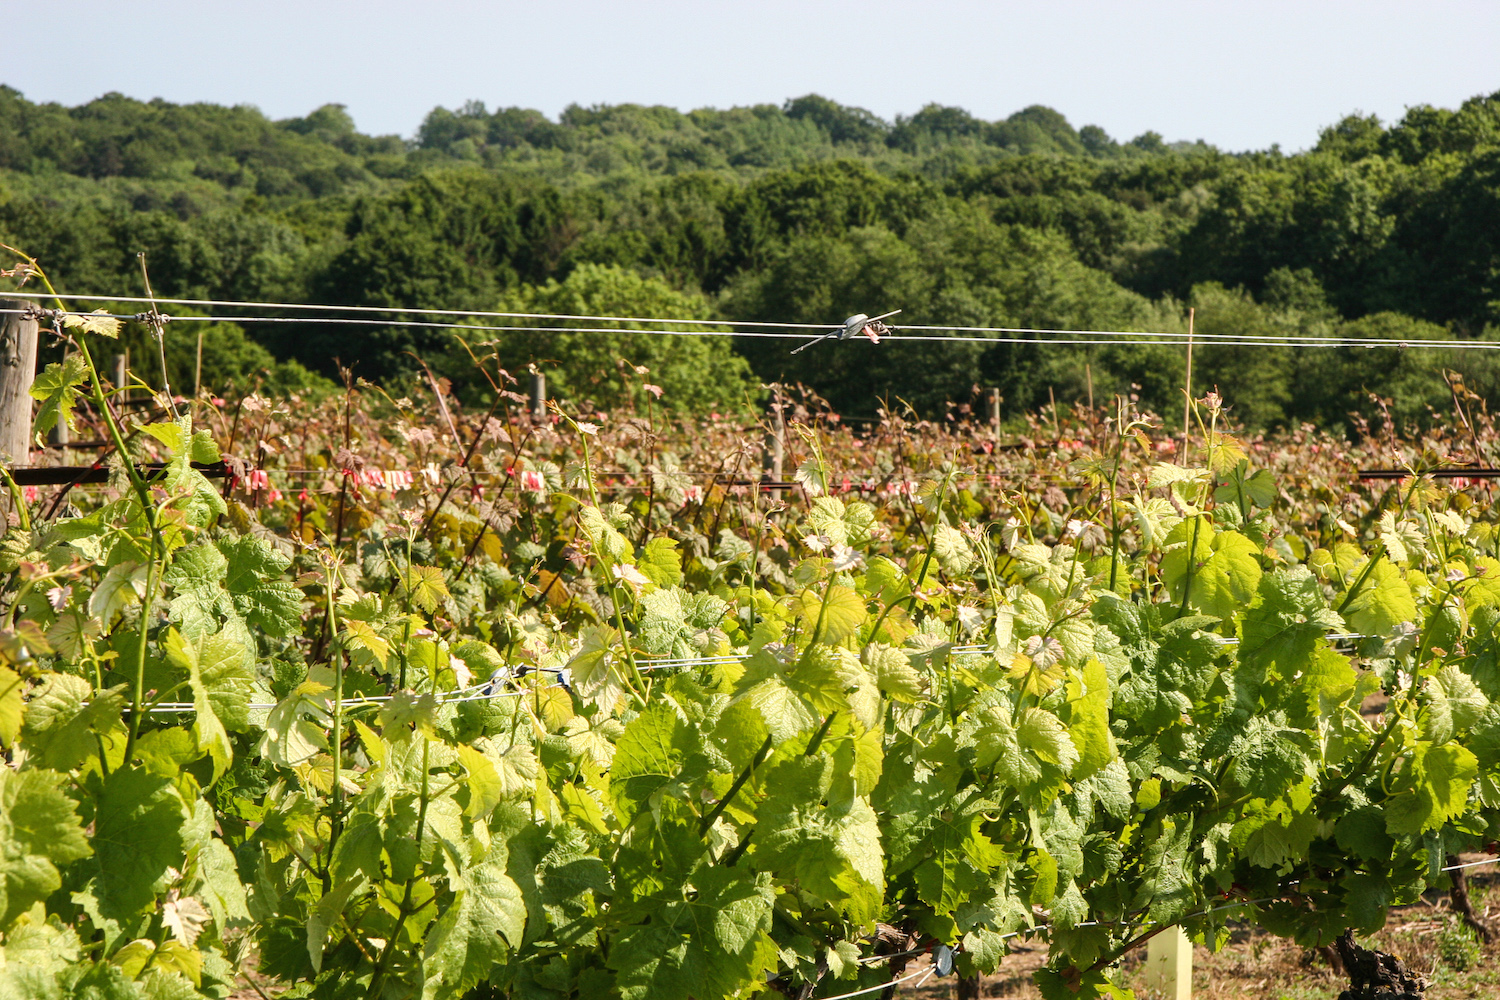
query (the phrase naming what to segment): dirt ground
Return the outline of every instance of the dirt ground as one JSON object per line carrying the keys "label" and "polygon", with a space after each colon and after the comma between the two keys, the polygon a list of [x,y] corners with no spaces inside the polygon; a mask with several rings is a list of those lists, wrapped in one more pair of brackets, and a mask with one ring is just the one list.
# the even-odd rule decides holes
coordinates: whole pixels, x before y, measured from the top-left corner
{"label": "dirt ground", "polygon": [[[1427,1000],[1493,1000],[1500,997],[1500,865],[1469,869],[1470,898],[1475,913],[1496,930],[1496,942],[1482,947],[1458,929],[1446,893],[1432,892],[1419,904],[1391,909],[1385,929],[1360,941],[1395,955],[1429,980]],[[1335,1000],[1348,983],[1333,971],[1321,955],[1243,925],[1235,929],[1231,941],[1216,954],[1201,946],[1194,950],[1194,1000]],[[1029,976],[1046,960],[1045,944],[1017,947],[995,975],[984,978],[980,996],[1008,1000],[1041,1000]],[[930,979],[918,989],[906,989],[901,995],[912,1000],[947,1000],[956,996],[956,979]],[[1121,984],[1136,991],[1139,1000],[1150,1000],[1156,994],[1145,986],[1138,970],[1144,958],[1144,949],[1127,958]]]}

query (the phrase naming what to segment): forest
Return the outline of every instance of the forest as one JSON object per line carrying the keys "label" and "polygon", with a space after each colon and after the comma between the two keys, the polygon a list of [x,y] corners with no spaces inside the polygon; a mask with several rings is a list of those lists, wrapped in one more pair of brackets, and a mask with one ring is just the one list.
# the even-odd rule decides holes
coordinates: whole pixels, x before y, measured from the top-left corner
{"label": "forest", "polygon": [[[156,294],[167,297],[823,323],[900,308],[903,324],[1181,333],[1191,307],[1200,334],[1500,341],[1500,94],[1472,98],[1456,110],[1417,105],[1392,124],[1356,113],[1328,126],[1307,151],[1229,152],[1148,133],[1125,142],[1038,105],[993,122],[938,104],[892,122],[811,94],[776,106],[687,111],[631,105],[568,108],[555,121],[536,111],[471,104],[431,112],[412,138],[362,135],[341,105],[325,105],[303,118],[273,121],[254,108],[143,102],[112,93],[75,108],[36,103],[0,86],[0,241],[27,248],[66,289],[106,295],[140,295],[142,250]],[[754,406],[765,382],[804,382],[846,414],[868,414],[897,397],[928,418],[995,386],[1013,415],[1047,403],[1132,392],[1158,411],[1180,404],[1184,351],[1136,342],[1070,347],[1007,343],[845,344],[790,356],[786,342],[513,331],[481,333],[512,373],[538,363],[562,396],[614,406],[625,389],[606,359],[621,355],[656,372],[665,405],[683,411]],[[1194,384],[1219,387],[1236,422],[1267,429],[1307,422],[1337,430],[1379,404],[1403,421],[1449,406],[1448,370],[1488,401],[1500,397],[1500,370],[1488,350],[1222,347],[1199,347]],[[311,389],[349,362],[359,377],[400,382],[424,359],[469,399],[491,392],[450,330],[242,322],[206,326],[204,380]],[[168,336],[171,367],[191,365],[194,343]]]}

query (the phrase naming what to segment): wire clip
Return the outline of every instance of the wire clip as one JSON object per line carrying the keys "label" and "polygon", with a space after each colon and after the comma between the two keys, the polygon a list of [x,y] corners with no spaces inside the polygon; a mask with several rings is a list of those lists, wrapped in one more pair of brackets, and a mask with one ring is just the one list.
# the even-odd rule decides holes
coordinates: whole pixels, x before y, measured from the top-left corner
{"label": "wire clip", "polygon": [[902,311],[898,309],[873,318],[861,313],[848,317],[840,327],[794,349],[791,353],[796,354],[815,344],[834,337],[842,341],[861,334],[868,336],[873,342],[878,344],[880,336],[890,334],[890,329],[881,321]]}

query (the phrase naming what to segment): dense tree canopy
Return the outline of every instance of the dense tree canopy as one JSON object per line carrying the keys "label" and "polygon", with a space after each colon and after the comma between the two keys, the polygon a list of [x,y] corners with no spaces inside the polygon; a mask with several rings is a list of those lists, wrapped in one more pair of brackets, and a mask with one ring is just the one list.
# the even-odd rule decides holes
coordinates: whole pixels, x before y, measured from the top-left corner
{"label": "dense tree canopy", "polygon": [[[1039,105],[993,122],[938,104],[892,122],[813,94],[775,106],[689,111],[631,105],[569,108],[555,121],[531,109],[434,109],[411,140],[361,135],[341,105],[325,105],[303,118],[273,122],[254,108],[139,102],[114,93],[76,108],[36,103],[0,86],[0,239],[25,247],[73,291],[136,292],[135,251],[146,250],[158,294],[385,306],[531,309],[835,323],[848,314],[902,308],[905,323],[1181,332],[1190,305],[1204,333],[1375,337],[1403,343],[1438,337],[1490,340],[1500,325],[1500,94],[1472,99],[1456,110],[1417,106],[1394,124],[1355,114],[1327,128],[1310,151],[1231,154],[1149,133],[1123,143]],[[504,365],[553,364],[557,387],[603,400],[623,393],[598,351],[646,356],[678,405],[722,405],[755,394],[757,380],[802,379],[852,413],[897,396],[932,416],[979,385],[1000,387],[1010,408],[1134,389],[1150,406],[1175,407],[1183,375],[1180,349],[1133,343],[1071,348],[1009,343],[827,345],[794,357],[780,342],[750,339],[733,345],[747,365],[693,340],[540,343],[553,334],[503,336]],[[1194,382],[1218,385],[1241,419],[1262,426],[1301,420],[1340,424],[1375,391],[1396,398],[1395,412],[1416,418],[1450,397],[1440,369],[1459,369],[1473,389],[1492,397],[1500,381],[1486,351],[1264,349],[1226,346],[1202,349]],[[246,325],[251,341],[224,342],[225,359],[257,345],[323,373],[354,359],[366,377],[402,378],[423,358],[452,360],[453,335],[433,328]],[[482,396],[486,384],[453,370],[460,388]]]}

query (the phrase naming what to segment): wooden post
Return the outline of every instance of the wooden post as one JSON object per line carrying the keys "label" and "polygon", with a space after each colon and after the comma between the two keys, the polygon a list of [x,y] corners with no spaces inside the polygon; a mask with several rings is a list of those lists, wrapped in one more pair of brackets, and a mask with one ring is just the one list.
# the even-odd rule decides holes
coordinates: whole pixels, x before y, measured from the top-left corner
{"label": "wooden post", "polygon": [[1143,972],[1146,984],[1159,993],[1164,1000],[1191,1000],[1192,986],[1192,943],[1181,926],[1173,926],[1157,934],[1147,942],[1148,953]]}
{"label": "wooden post", "polygon": [[[783,476],[785,424],[779,395],[773,396],[769,416],[769,427],[763,439],[762,461],[763,471],[762,481],[782,482]],[[772,495],[780,497],[781,491],[775,490]]]}
{"label": "wooden post", "polygon": [[1182,445],[1179,464],[1183,466],[1187,466],[1187,460],[1190,425],[1190,417],[1192,401],[1192,369],[1195,308],[1189,308],[1189,325],[1186,352],[1185,392]]}
{"label": "wooden post", "polygon": [[1001,430],[1001,407],[1002,397],[999,388],[992,388],[988,395],[988,417],[995,442],[999,441]]}
{"label": "wooden post", "polygon": [[119,397],[121,404],[128,399],[128,393],[124,389],[127,383],[128,367],[128,357],[124,354],[115,354],[112,360],[113,384],[116,390],[121,390]]}
{"label": "wooden post", "polygon": [[547,415],[547,401],[546,378],[542,372],[534,372],[532,376],[531,391],[531,414],[534,420],[545,420]]}
{"label": "wooden post", "polygon": [[1097,425],[1091,369],[1091,362],[1086,362],[1086,375],[1088,414],[1091,442],[1097,447]]}
{"label": "wooden post", "polygon": [[[29,394],[35,374],[38,333],[38,324],[35,318],[18,312],[0,313],[0,459],[12,467],[29,464],[32,421],[32,400]],[[0,299],[0,308],[7,310],[25,310],[30,303],[18,300]]]}
{"label": "wooden post", "polygon": [[195,363],[194,386],[193,398],[196,403],[201,391],[201,373],[202,363],[203,341],[204,333],[200,325],[197,336]]}

